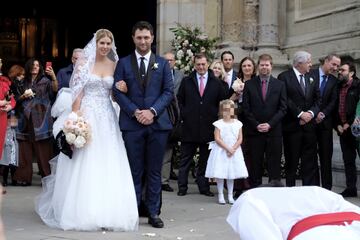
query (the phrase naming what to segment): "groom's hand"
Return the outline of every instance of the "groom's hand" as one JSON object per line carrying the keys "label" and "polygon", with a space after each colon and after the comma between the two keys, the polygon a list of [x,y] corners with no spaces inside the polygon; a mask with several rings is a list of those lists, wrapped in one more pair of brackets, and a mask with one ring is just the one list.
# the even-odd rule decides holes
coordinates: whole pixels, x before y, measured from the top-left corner
{"label": "groom's hand", "polygon": [[154,118],[154,114],[149,110],[138,110],[140,111],[136,111],[135,114],[136,117],[138,122],[144,125],[149,125],[153,123]]}

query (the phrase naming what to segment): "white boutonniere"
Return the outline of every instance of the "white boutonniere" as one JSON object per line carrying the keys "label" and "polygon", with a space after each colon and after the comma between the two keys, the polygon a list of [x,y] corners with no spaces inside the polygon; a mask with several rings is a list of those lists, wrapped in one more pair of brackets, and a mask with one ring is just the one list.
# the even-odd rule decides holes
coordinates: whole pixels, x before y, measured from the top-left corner
{"label": "white boutonniere", "polygon": [[158,67],[159,64],[158,63],[154,63],[151,69],[154,70],[158,69],[159,65]]}
{"label": "white boutonniere", "polygon": [[311,76],[309,79],[310,83],[311,84],[312,84],[314,80]]}

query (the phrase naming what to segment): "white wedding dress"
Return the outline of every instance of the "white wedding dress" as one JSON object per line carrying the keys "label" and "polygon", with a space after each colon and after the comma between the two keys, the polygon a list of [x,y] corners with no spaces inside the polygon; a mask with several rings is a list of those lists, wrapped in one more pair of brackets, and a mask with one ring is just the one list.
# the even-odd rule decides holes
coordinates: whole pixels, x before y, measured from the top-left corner
{"label": "white wedding dress", "polygon": [[74,150],[72,159],[61,153],[58,157],[52,160],[52,174],[42,179],[43,191],[37,198],[35,202],[37,212],[41,218],[48,226],[68,230],[96,231],[104,228],[116,231],[133,231],[138,229],[138,214],[136,197],[132,178],[125,147],[118,124],[118,119],[110,99],[109,94],[114,80],[112,76],[102,77],[92,74],[84,88],[84,96],[81,103],[81,111],[85,119],[91,125],[91,140],[82,148]]}

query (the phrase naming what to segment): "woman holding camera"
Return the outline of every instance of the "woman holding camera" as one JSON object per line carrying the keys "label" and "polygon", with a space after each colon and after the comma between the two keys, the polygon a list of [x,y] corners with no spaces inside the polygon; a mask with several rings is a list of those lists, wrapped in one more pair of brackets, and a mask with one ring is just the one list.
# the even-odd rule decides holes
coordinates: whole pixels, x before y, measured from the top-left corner
{"label": "woman holding camera", "polygon": [[[50,174],[50,168],[49,161],[53,156],[53,139],[52,130],[53,120],[51,116],[51,103],[56,96],[57,86],[57,82],[55,74],[51,66],[44,70],[39,60],[31,59],[25,63],[24,92],[18,104],[21,104],[21,110],[19,113],[18,126],[16,134],[19,145],[19,166],[16,171],[14,179],[19,185],[26,186],[31,185],[33,172],[32,167],[33,157],[35,154],[39,168],[40,175],[43,177]],[[45,72],[51,77],[52,80],[45,76]]]}

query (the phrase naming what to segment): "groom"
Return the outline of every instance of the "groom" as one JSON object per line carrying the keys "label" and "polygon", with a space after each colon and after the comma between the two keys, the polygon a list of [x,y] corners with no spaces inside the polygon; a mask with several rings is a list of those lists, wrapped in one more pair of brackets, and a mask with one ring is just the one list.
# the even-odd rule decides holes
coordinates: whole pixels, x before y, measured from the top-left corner
{"label": "groom", "polygon": [[115,81],[125,80],[128,89],[127,93],[120,92],[115,86],[115,82],[113,88],[114,96],[121,109],[119,122],[125,144],[134,182],[138,206],[139,208],[142,197],[143,179],[144,176],[146,183],[146,198],[145,202],[149,215],[148,223],[157,228],[161,228],[165,225],[158,215],[160,208],[161,184],[161,174],[162,162],[168,135],[172,127],[166,108],[170,103],[173,97],[173,82],[170,67],[167,61],[163,58],[151,52],[151,45],[154,39],[153,27],[149,22],[141,21],[135,24],[132,30],[132,36],[136,49],[133,53],[119,60],[114,75]]}

